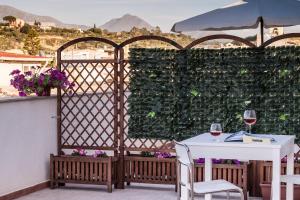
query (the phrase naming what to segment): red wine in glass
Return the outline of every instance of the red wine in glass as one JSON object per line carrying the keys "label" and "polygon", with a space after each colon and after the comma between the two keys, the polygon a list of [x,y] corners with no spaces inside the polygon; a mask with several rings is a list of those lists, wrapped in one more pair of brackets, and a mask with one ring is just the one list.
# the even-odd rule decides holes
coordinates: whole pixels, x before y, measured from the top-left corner
{"label": "red wine in glass", "polygon": [[256,122],[256,118],[246,118],[248,119],[244,119],[245,124],[249,126],[254,125]]}
{"label": "red wine in glass", "polygon": [[221,135],[222,131],[210,131],[210,134],[213,136],[217,136]]}
{"label": "red wine in glass", "polygon": [[257,120],[256,116],[256,112],[253,110],[246,110],[244,113],[244,118],[243,116],[245,124],[249,126],[249,133],[251,133],[251,126],[255,124]]}
{"label": "red wine in glass", "polygon": [[[215,137],[220,136],[222,132],[222,128],[220,123],[214,123],[212,124],[211,125],[210,130],[210,134]],[[213,141],[219,141],[217,140],[213,139],[215,140]]]}

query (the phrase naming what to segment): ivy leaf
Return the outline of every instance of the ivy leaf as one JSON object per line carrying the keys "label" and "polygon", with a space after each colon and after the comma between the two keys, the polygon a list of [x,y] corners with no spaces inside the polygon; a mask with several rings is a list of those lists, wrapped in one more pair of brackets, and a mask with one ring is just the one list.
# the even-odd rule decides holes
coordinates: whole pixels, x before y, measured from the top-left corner
{"label": "ivy leaf", "polygon": [[193,89],[192,89],[190,93],[193,94],[191,95],[195,97],[199,95],[199,92],[197,90]]}
{"label": "ivy leaf", "polygon": [[152,111],[148,113],[147,116],[149,118],[154,118],[156,115],[157,114],[153,111]]}
{"label": "ivy leaf", "polygon": [[152,73],[153,74],[150,74],[149,78],[156,78],[156,74]]}
{"label": "ivy leaf", "polygon": [[282,78],[286,77],[290,72],[289,70],[285,69],[283,70],[279,70],[279,77]]}
{"label": "ivy leaf", "polygon": [[239,122],[243,122],[243,118],[241,114],[237,113],[236,116],[236,120],[237,118]]}
{"label": "ivy leaf", "polygon": [[251,100],[247,100],[249,101],[244,101],[244,103],[247,107],[250,103],[251,105]]}
{"label": "ivy leaf", "polygon": [[286,121],[287,120],[289,115],[287,114],[281,114],[279,117],[280,120],[282,121]]}
{"label": "ivy leaf", "polygon": [[241,69],[240,71],[240,75],[243,75],[248,73],[248,70],[246,69]]}
{"label": "ivy leaf", "polygon": [[46,86],[48,85],[50,77],[49,76],[45,76],[45,78],[43,82],[43,85]]}

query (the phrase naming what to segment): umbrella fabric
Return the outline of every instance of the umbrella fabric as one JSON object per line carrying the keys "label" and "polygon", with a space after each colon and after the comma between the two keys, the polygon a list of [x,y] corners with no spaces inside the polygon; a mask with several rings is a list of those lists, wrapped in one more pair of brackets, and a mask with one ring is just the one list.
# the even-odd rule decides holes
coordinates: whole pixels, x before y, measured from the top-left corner
{"label": "umbrella fabric", "polygon": [[245,0],[226,7],[214,10],[204,14],[193,17],[177,23],[173,25],[172,31],[177,32],[191,31],[208,30],[227,30],[246,29],[257,28],[261,17],[263,20],[265,28],[276,27],[280,27],[291,26],[300,24],[300,2],[296,0]]}

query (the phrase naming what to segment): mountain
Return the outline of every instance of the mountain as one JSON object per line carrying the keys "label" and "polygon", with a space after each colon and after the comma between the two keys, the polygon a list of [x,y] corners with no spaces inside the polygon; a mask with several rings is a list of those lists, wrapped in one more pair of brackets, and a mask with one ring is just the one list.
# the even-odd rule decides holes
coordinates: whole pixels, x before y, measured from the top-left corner
{"label": "mountain", "polygon": [[64,28],[78,28],[87,29],[88,27],[83,25],[67,24],[64,23],[52,17],[48,16],[43,16],[37,15],[20,10],[15,8],[11,6],[5,5],[0,5],[0,22],[4,16],[9,16],[7,15],[15,16],[15,17],[23,19],[26,22],[35,22],[33,21],[46,22],[55,23],[56,25],[56,26]]}
{"label": "mountain", "polygon": [[136,16],[128,14],[125,14],[125,15],[119,18],[116,18],[109,21],[101,26],[100,27],[101,29],[105,29],[111,32],[117,32],[126,31],[130,31],[133,27],[140,28],[145,28],[149,30],[154,29],[154,27],[144,20]]}

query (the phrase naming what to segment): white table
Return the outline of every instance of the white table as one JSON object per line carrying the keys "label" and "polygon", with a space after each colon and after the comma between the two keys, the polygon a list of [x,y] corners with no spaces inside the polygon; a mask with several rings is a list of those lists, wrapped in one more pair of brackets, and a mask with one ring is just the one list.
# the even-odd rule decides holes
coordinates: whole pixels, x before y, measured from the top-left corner
{"label": "white table", "polygon": [[[203,134],[199,135],[183,141],[181,142],[189,146],[193,158],[205,158],[205,181],[209,181],[212,180],[212,158],[248,160],[273,161],[272,184],[272,200],[280,200],[280,196],[281,188],[280,190],[281,159],[287,156],[287,174],[292,175],[294,171],[294,144],[295,136],[277,135],[271,135],[277,141],[270,144],[261,144],[257,143],[245,144],[241,142],[221,142],[230,134],[223,134],[219,136],[220,142],[213,141],[214,138],[208,132]],[[287,198],[285,199],[292,200],[293,198],[293,188],[291,184],[287,184]],[[182,200],[187,200],[187,190],[183,186],[182,191]],[[206,195],[204,200],[211,200],[211,195]],[[186,176],[183,170],[181,180],[185,180]]]}

